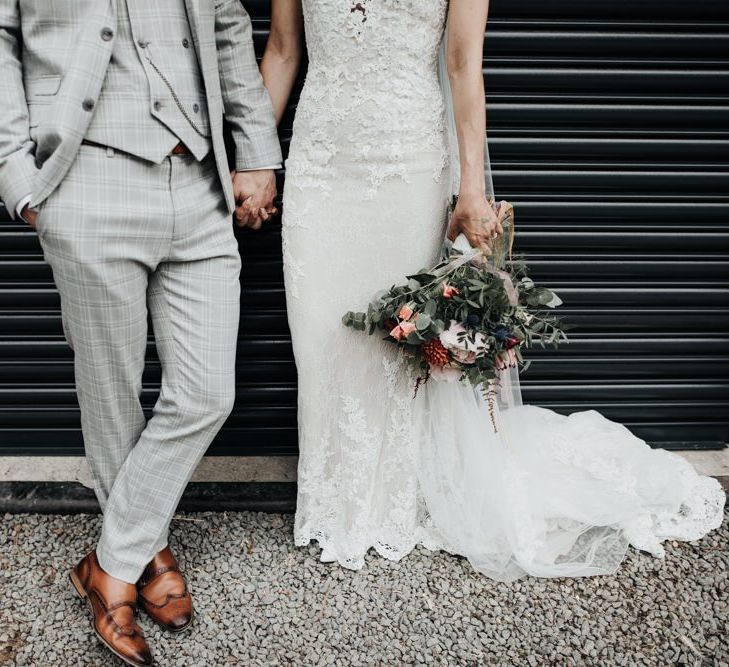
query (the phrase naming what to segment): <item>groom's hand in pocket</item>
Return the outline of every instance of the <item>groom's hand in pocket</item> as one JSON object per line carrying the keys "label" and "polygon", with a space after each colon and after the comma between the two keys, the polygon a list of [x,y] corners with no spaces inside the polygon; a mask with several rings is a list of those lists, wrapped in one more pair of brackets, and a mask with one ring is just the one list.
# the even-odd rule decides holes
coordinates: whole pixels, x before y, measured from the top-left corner
{"label": "groom's hand in pocket", "polygon": [[252,170],[232,173],[233,190],[236,204],[235,215],[236,222],[239,226],[259,229],[265,220],[277,212],[273,203],[277,193],[275,170]]}
{"label": "groom's hand in pocket", "polygon": [[21,219],[34,229],[38,228],[37,227],[37,211],[31,208],[26,204],[22,210],[20,214]]}

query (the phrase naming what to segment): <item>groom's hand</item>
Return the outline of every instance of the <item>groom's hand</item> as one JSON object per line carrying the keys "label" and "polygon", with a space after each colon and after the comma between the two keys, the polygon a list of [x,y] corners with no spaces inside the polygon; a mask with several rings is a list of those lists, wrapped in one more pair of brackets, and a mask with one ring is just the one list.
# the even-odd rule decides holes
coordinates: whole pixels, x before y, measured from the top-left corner
{"label": "groom's hand", "polygon": [[274,170],[251,170],[253,171],[232,172],[232,182],[236,206],[235,211],[235,219],[237,224],[243,227],[247,226],[253,229],[260,229],[262,223],[277,212],[273,204],[277,192],[275,174]]}
{"label": "groom's hand", "polygon": [[37,213],[34,209],[32,209],[26,204],[23,208],[19,217],[33,228],[36,229]]}

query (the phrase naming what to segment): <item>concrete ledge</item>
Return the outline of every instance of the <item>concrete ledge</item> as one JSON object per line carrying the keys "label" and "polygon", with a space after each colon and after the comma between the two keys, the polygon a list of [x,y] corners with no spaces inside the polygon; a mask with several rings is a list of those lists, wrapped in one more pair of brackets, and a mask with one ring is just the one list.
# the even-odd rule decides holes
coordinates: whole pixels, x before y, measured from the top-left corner
{"label": "concrete ledge", "polygon": [[[220,457],[204,457],[193,477],[192,482],[260,483],[281,482],[296,482],[298,456]],[[84,457],[57,457],[7,456],[0,458],[0,482],[22,481],[51,482],[78,482],[91,488],[91,475]],[[688,450],[674,452],[687,460],[702,474],[719,478],[729,478],[729,447],[721,450],[700,451]]]}
{"label": "concrete ledge", "polygon": [[[298,456],[265,456],[263,457],[207,457],[203,459],[193,477],[192,482],[296,482]],[[69,457],[9,456],[0,458],[0,482],[18,481],[55,482],[78,482],[88,487],[92,486],[90,473],[85,457]]]}
{"label": "concrete ledge", "polygon": [[[240,511],[293,512],[295,508],[297,457],[207,457],[200,465],[179,506],[179,511]],[[83,457],[0,457],[0,513],[94,513],[100,510],[92,489],[88,467]],[[729,449],[714,451],[688,451],[676,452],[686,458],[700,473],[718,478],[724,489],[729,492]]]}
{"label": "concrete ledge", "polygon": [[718,478],[722,483],[725,490],[729,490],[727,483],[729,480],[729,448],[713,451],[680,451],[676,452],[692,464],[697,471],[701,474]]}
{"label": "concrete ledge", "polygon": [[[296,484],[292,482],[230,483],[192,482],[186,490],[178,508],[181,512],[218,511],[249,511],[291,513],[295,510],[296,498]],[[93,490],[77,482],[0,482],[0,514],[7,513],[15,514],[22,513],[65,514],[99,513],[100,509]]]}

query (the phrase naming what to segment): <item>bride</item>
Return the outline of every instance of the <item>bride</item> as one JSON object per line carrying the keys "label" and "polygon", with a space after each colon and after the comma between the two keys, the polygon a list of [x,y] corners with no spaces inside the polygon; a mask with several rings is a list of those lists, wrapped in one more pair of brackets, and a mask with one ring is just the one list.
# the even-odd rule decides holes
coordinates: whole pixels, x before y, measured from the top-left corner
{"label": "bride", "polygon": [[[283,115],[302,55],[301,21],[305,26],[309,65],[295,120],[284,193],[283,254],[289,320],[299,379],[299,487],[294,539],[299,546],[318,540],[323,559],[357,570],[371,547],[386,558],[399,560],[419,544],[466,556],[477,570],[505,582],[527,574],[544,577],[607,574],[616,570],[629,545],[661,557],[664,539],[696,540],[721,524],[725,496],[716,480],[700,476],[679,456],[651,448],[623,427],[592,411],[565,416],[521,403],[517,384],[504,378],[496,433],[483,398],[464,385],[429,382],[413,399],[412,382],[393,346],[343,327],[341,317],[348,310],[365,310],[375,292],[437,262],[445,236],[463,235],[485,254],[501,227],[490,205],[490,175],[486,150],[482,55],[488,0],[302,0],[274,0],[271,33],[261,68],[278,117]],[[447,200],[457,191],[458,204],[446,230]]]}

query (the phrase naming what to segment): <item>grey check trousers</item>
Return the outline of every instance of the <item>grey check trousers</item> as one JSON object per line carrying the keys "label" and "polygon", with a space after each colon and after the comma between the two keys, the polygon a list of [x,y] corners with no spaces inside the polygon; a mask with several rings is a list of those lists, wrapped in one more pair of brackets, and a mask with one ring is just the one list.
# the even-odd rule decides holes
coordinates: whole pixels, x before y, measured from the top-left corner
{"label": "grey check trousers", "polygon": [[[166,545],[169,523],[193,471],[232,408],[235,391],[235,355],[239,318],[240,256],[212,155],[199,163],[189,156],[170,156],[158,165],[109,149],[84,145],[58,189],[41,205],[38,218],[39,237],[60,293],[64,330],[75,355],[75,374],[85,448],[103,513],[103,529],[96,551],[102,568],[114,577],[134,583],[153,556]],[[140,400],[150,314],[161,368],[161,390],[151,418],[146,421]]]}

